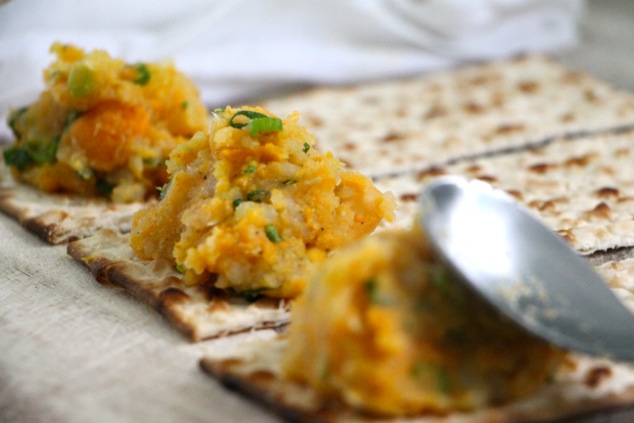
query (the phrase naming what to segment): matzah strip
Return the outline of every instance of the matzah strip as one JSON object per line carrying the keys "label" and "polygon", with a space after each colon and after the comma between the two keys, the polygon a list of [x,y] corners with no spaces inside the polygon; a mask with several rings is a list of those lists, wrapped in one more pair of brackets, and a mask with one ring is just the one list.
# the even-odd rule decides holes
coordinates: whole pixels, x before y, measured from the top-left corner
{"label": "matzah strip", "polygon": [[289,319],[288,303],[281,300],[263,299],[250,303],[243,298],[236,297],[202,286],[185,286],[180,279],[179,274],[168,262],[159,260],[145,261],[136,258],[128,243],[128,236],[111,230],[103,230],[90,237],[69,244],[68,251],[69,255],[87,267],[100,283],[108,283],[123,288],[133,296],[155,308],[164,315],[171,324],[195,342],[207,339],[250,330],[281,326],[287,323]]}
{"label": "matzah strip", "polygon": [[264,105],[277,114],[284,115],[296,109],[301,112],[303,125],[317,136],[320,150],[331,150],[336,157],[370,176],[382,176],[441,165],[460,159],[541,144],[563,135],[585,135],[599,131],[634,126],[634,95],[617,90],[587,75],[576,73],[543,56],[528,56],[509,61],[495,62],[407,79],[348,87],[319,88],[308,92],[266,101]]}
{"label": "matzah strip", "polygon": [[[390,421],[417,423],[494,423],[544,422],[562,418],[580,416],[601,411],[609,413],[610,409],[634,406],[634,366],[602,359],[570,354],[553,381],[530,398],[498,407],[490,407],[470,413],[454,413],[443,416],[434,415],[414,416]],[[281,363],[287,341],[284,334],[277,337],[244,343],[232,350],[226,350],[202,359],[201,366],[204,371],[227,386],[266,406],[288,421],[339,422],[381,422],[386,420],[364,415],[347,406],[322,399],[308,387],[284,379],[281,370]],[[634,312],[634,258],[619,262],[609,262],[596,268],[626,305]]]}
{"label": "matzah strip", "polygon": [[533,211],[548,226],[562,235],[579,252],[585,254],[634,245],[634,130],[613,134],[601,134],[582,139],[572,140],[561,139],[546,146],[521,152],[462,162],[424,172],[376,180],[376,186],[383,191],[392,191],[398,200],[397,225],[406,226],[416,213],[418,193],[425,184],[439,175],[454,174],[489,182],[494,187],[509,192]]}
{"label": "matzah strip", "polygon": [[0,159],[0,210],[18,221],[28,230],[50,244],[62,244],[89,236],[93,234],[100,229],[107,228],[123,232],[129,232],[131,228],[131,217],[147,203],[114,204],[104,199],[90,198],[84,198],[72,195],[48,194],[26,185],[15,182],[3,162]]}

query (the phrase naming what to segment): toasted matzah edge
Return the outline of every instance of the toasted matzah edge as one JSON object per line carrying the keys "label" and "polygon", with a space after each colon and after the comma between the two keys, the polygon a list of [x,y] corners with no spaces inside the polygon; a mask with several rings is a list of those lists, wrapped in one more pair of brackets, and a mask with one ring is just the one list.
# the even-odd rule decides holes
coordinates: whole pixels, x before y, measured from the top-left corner
{"label": "toasted matzah edge", "polygon": [[[506,423],[572,422],[576,419],[614,413],[634,410],[634,386],[629,387],[623,391],[593,398],[582,397],[576,401],[559,397],[551,400],[549,404],[539,406],[522,408],[522,402],[510,403],[505,406],[485,408],[472,413],[453,413],[445,416],[429,414],[392,419],[366,415],[345,404],[330,401],[320,397],[308,387],[284,379],[274,371],[267,369],[254,369],[249,372],[233,369],[244,363],[254,366],[258,365],[236,357],[218,359],[211,357],[202,357],[199,362],[201,370],[227,388],[240,394],[286,420],[292,422],[378,422],[395,421],[406,423]],[[289,396],[309,398],[309,404],[302,404],[292,399],[288,400]],[[271,343],[278,339],[273,338],[265,341]],[[267,346],[259,345],[260,351]],[[537,395],[527,401],[537,398]]]}
{"label": "toasted matzah edge", "polygon": [[[91,237],[72,242],[67,247],[67,254],[88,269],[99,283],[112,285],[121,288],[133,297],[158,311],[171,325],[190,339],[195,342],[256,330],[278,328],[287,324],[289,320],[289,304],[283,300],[263,299],[244,306],[244,310],[250,310],[254,307],[260,307],[264,310],[273,309],[279,311],[268,318],[262,319],[252,316],[241,323],[216,324],[217,329],[210,332],[204,330],[204,325],[184,312],[179,306],[184,301],[190,300],[194,302],[199,301],[180,288],[181,282],[174,276],[156,275],[157,284],[176,280],[173,287],[169,285],[163,289],[152,290],[130,275],[136,273],[138,264],[127,261],[125,255],[119,259],[100,256],[92,249],[83,244],[103,235],[118,237],[122,236],[109,228],[98,232]],[[213,314],[213,309],[208,312]],[[152,263],[148,261],[144,264]]]}

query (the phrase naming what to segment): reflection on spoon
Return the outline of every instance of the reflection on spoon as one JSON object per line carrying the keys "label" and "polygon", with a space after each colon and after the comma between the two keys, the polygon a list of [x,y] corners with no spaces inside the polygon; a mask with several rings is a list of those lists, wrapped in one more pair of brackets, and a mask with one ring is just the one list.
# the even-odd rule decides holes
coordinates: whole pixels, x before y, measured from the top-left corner
{"label": "reflection on spoon", "polygon": [[634,361],[634,317],[616,297],[587,261],[581,257],[560,238],[511,197],[481,181],[468,181],[460,177],[444,177],[432,181],[420,195],[421,223],[433,248],[455,273],[493,306],[505,315],[532,333],[554,344],[570,350],[627,361]]}

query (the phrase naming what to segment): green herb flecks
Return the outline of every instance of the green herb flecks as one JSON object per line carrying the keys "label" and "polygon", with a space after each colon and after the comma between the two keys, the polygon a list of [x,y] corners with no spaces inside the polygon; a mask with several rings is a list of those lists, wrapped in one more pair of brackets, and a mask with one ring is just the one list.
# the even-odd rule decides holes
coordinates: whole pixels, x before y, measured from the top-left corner
{"label": "green herb flecks", "polygon": [[72,97],[81,97],[87,95],[93,90],[95,81],[94,78],[94,72],[86,63],[80,62],[72,66],[67,79],[67,83],[69,91]]}
{"label": "green herb flecks", "polygon": [[99,193],[107,197],[111,194],[115,186],[114,184],[102,178],[97,178],[95,184],[95,186]]}
{"label": "green herb flecks", "polygon": [[140,85],[146,85],[150,81],[151,77],[151,73],[146,64],[140,63],[135,66],[136,73],[137,71],[137,76],[131,81],[134,83]]}
{"label": "green herb flecks", "polygon": [[282,241],[282,239],[280,235],[276,226],[272,224],[267,224],[264,228],[265,233],[267,237],[270,241],[274,243],[278,243]]}
{"label": "green herb flecks", "polygon": [[232,205],[234,209],[238,207],[244,200],[240,198],[237,198],[233,200]]}
{"label": "green herb flecks", "polygon": [[178,273],[183,274],[185,270],[184,267],[185,266],[181,263],[180,263],[176,265],[176,269]]}
{"label": "green herb flecks", "polygon": [[257,169],[257,164],[253,163],[251,163],[245,167],[242,171],[243,174],[250,174],[254,173]]}
{"label": "green herb flecks", "polygon": [[266,190],[255,190],[248,193],[247,192],[246,200],[248,201],[252,201],[258,203],[260,203],[267,200],[270,196],[270,192]]}
{"label": "green herb flecks", "polygon": [[304,153],[307,153],[310,149],[310,145],[308,143],[304,143],[303,150]]}
{"label": "green herb flecks", "polygon": [[[242,110],[235,113],[228,122],[229,126],[240,129],[246,129],[253,138],[261,134],[272,132],[278,132],[283,129],[283,125],[281,119],[273,117],[257,112],[245,110]],[[247,118],[247,122],[242,123],[235,121],[239,116],[243,116]]]}
{"label": "green herb flecks", "polygon": [[364,289],[368,297],[368,301],[372,304],[380,304],[381,300],[379,292],[379,284],[377,278],[372,278],[367,280],[364,284]]}
{"label": "green herb flecks", "polygon": [[63,129],[64,131],[68,128],[80,117],[82,113],[76,110],[69,110],[66,116]]}
{"label": "green herb flecks", "polygon": [[55,159],[60,139],[59,135],[48,142],[31,141],[26,143],[22,146],[14,146],[4,151],[3,156],[6,164],[17,168],[21,171],[31,164],[41,165],[47,163],[51,163],[55,162],[56,158]]}
{"label": "green herb flecks", "polygon": [[171,185],[172,181],[172,179],[170,179],[166,184],[161,187],[157,187],[157,189],[159,192],[159,200],[162,200],[165,196]]}
{"label": "green herb flecks", "polygon": [[282,182],[282,185],[285,186],[293,185],[293,184],[297,183],[297,180],[293,179],[287,179]]}
{"label": "green herb flecks", "polygon": [[449,372],[446,368],[424,361],[420,361],[415,363],[410,370],[410,375],[412,378],[435,382],[436,386],[438,392],[444,395],[449,395],[452,390],[452,384]]}
{"label": "green herb flecks", "polygon": [[32,159],[29,153],[25,149],[17,147],[11,147],[3,152],[3,156],[4,160],[7,165],[16,167],[19,171],[23,171],[31,162],[32,164]]}
{"label": "green herb flecks", "polygon": [[180,105],[181,109],[186,110],[187,110],[189,106],[189,102],[187,100],[183,100],[185,101],[182,101]]}
{"label": "green herb flecks", "polygon": [[252,303],[260,299],[264,296],[263,292],[267,290],[267,288],[255,288],[255,289],[239,291],[239,294],[245,298],[248,302]]}
{"label": "green herb flecks", "polygon": [[16,138],[20,138],[20,134],[17,127],[18,122],[27,111],[29,107],[24,107],[11,111],[11,112],[8,118],[8,124]]}
{"label": "green herb flecks", "polygon": [[449,373],[446,368],[440,367],[437,370],[437,377],[438,391],[445,395],[449,395],[451,392],[451,381]]}

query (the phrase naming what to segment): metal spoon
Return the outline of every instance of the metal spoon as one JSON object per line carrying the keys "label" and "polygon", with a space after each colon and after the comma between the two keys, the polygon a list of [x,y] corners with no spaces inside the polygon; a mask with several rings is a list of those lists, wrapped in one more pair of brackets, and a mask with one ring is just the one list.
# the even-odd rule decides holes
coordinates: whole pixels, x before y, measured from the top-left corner
{"label": "metal spoon", "polygon": [[505,315],[535,335],[563,348],[593,355],[634,362],[634,316],[613,293],[587,262],[568,246],[565,242],[507,194],[481,181],[471,181],[458,177],[437,178],[425,188],[420,196],[421,220],[433,249],[445,260],[451,269],[487,301]]}

